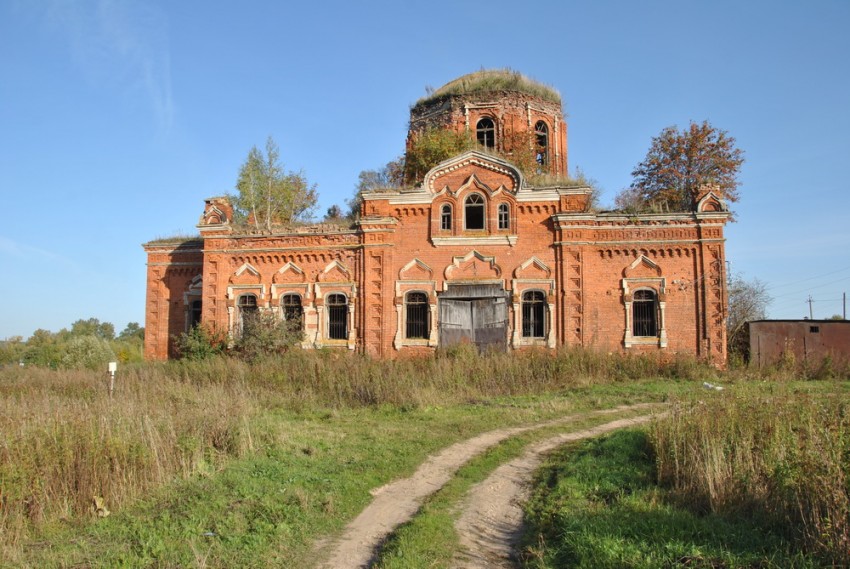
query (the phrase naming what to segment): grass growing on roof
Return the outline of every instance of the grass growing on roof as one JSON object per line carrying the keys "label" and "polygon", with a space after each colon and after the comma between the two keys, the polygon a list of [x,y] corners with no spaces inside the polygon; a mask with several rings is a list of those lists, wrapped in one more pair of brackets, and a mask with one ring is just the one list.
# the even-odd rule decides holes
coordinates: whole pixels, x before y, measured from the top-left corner
{"label": "grass growing on roof", "polygon": [[453,80],[417,101],[416,106],[420,106],[447,96],[485,92],[516,91],[532,95],[557,104],[561,104],[561,96],[555,89],[537,81],[533,80],[518,72],[510,69],[493,69],[476,71]]}

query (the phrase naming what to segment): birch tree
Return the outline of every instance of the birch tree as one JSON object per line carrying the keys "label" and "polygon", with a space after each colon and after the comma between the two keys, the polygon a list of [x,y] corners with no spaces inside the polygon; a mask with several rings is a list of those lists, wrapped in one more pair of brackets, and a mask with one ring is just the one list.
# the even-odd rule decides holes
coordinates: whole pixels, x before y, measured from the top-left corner
{"label": "birch tree", "polygon": [[258,230],[271,231],[275,224],[289,224],[309,218],[316,205],[318,197],[315,184],[310,185],[302,172],[286,171],[280,161],[279,149],[273,138],[268,137],[264,152],[253,146],[240,169],[236,185],[239,194],[234,197],[234,206],[239,215]]}

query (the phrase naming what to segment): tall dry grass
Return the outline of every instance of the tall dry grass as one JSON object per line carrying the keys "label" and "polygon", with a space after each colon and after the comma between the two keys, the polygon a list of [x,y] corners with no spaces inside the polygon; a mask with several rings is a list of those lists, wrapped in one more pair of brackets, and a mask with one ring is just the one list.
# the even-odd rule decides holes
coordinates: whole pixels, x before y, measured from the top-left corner
{"label": "tall dry grass", "polygon": [[695,510],[756,517],[787,533],[805,549],[838,566],[850,566],[850,479],[847,472],[850,459],[850,402],[838,389],[827,395],[806,393],[782,384],[774,384],[770,394],[739,384],[722,393],[707,393],[699,399],[676,404],[668,417],[654,425],[651,438],[656,452],[659,482],[671,487],[682,502]]}
{"label": "tall dry grass", "polygon": [[28,367],[0,368],[0,554],[9,554],[40,525],[62,519],[74,520],[96,515],[95,496],[107,510],[119,510],[149,490],[174,479],[217,468],[226,461],[251,451],[265,433],[256,431],[256,416],[271,409],[307,410],[324,407],[341,408],[381,405],[412,406],[453,404],[509,395],[537,394],[596,384],[662,376],[699,378],[715,372],[690,360],[678,360],[662,364],[648,357],[625,358],[583,351],[531,352],[480,356],[472,347],[462,347],[430,357],[384,361],[338,351],[294,352],[250,364],[223,356],[197,362],[183,361],[129,365],[119,370],[114,396],[109,396],[105,374],[87,371],[58,371]]}
{"label": "tall dry grass", "polygon": [[186,476],[203,469],[213,468],[228,458],[251,450],[251,436],[248,418],[257,411],[258,401],[243,385],[225,382],[203,386],[157,377],[156,369],[120,374],[115,395],[110,399],[104,378],[94,372],[15,368],[0,372],[0,546],[0,553],[9,554],[34,528],[51,521],[97,515],[93,504],[96,496],[107,510],[116,510],[138,498],[141,494],[178,476]]}

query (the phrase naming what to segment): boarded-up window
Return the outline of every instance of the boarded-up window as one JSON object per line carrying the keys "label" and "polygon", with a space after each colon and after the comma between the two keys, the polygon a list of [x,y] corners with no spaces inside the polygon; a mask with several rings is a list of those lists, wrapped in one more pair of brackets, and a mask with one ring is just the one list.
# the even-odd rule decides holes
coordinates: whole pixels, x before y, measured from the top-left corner
{"label": "boarded-up window", "polygon": [[632,306],[633,314],[633,336],[638,337],[653,337],[657,336],[657,305],[655,292],[651,290],[638,290],[634,294]]}
{"label": "boarded-up window", "polygon": [[421,292],[411,292],[406,295],[405,307],[406,311],[406,338],[411,339],[428,339],[430,330],[429,322],[430,310],[426,293]]}
{"label": "boarded-up window", "polygon": [[328,316],[328,326],[327,335],[329,339],[334,339],[343,340],[348,338],[348,304],[346,296],[342,294],[332,294],[327,297],[326,305]]}
{"label": "boarded-up window", "polygon": [[547,307],[544,294],[540,291],[528,291],[523,294],[522,301],[522,336],[525,338],[544,338],[546,327],[546,315]]}

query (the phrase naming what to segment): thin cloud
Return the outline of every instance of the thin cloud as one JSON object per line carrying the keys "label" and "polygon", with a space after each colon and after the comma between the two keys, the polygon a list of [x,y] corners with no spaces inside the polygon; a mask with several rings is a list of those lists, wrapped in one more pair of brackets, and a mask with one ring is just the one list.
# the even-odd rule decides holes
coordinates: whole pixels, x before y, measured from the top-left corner
{"label": "thin cloud", "polygon": [[28,259],[39,258],[62,264],[76,269],[76,265],[70,260],[50,251],[20,243],[10,238],[0,235],[0,256],[8,256],[20,259]]}
{"label": "thin cloud", "polygon": [[81,70],[93,81],[111,83],[128,90],[143,93],[161,130],[168,132],[173,124],[174,108],[172,94],[167,20],[161,10],[149,5],[108,0],[53,0],[48,6],[46,13],[48,23],[66,36],[72,58]]}

